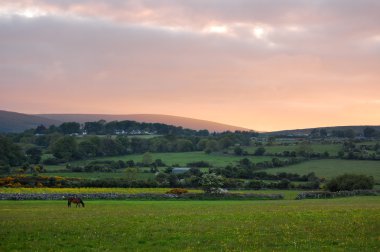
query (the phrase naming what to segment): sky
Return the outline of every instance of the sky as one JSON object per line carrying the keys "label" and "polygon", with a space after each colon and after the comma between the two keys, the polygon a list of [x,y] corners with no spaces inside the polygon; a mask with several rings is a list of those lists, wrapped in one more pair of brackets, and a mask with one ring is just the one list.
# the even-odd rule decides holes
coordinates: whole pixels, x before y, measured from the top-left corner
{"label": "sky", "polygon": [[0,109],[28,113],[95,113],[118,114],[167,114],[214,121],[262,131],[299,128],[347,125],[380,125],[380,0],[264,0],[161,0],[130,1],[70,0],[0,0]]}

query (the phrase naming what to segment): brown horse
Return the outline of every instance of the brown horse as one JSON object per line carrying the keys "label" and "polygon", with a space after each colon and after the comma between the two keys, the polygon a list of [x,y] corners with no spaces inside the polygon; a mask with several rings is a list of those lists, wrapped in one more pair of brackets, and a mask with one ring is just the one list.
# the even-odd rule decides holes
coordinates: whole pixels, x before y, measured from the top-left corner
{"label": "brown horse", "polygon": [[82,200],[82,199],[75,197],[69,197],[68,200],[68,207],[71,207],[71,203],[75,203],[77,208],[79,206],[80,208],[81,204],[84,208],[85,206],[85,205],[83,201]]}

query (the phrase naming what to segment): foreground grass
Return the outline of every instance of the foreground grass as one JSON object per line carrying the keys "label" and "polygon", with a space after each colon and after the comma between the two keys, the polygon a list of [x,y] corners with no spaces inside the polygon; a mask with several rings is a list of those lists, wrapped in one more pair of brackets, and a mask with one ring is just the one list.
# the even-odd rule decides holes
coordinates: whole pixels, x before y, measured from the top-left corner
{"label": "foreground grass", "polygon": [[0,251],[155,251],[324,251],[380,251],[380,199],[375,197],[355,197],[350,198],[327,200],[281,201],[111,201],[87,201],[85,208],[66,208],[65,201],[0,201]]}

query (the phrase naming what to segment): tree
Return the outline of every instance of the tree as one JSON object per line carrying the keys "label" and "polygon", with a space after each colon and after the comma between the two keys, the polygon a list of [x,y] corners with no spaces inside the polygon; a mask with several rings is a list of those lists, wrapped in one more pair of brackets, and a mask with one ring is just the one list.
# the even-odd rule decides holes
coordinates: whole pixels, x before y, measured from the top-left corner
{"label": "tree", "polygon": [[53,143],[51,147],[51,150],[53,154],[56,158],[63,159],[67,161],[75,159],[77,156],[77,144],[74,137],[68,136],[64,136]]}
{"label": "tree", "polygon": [[153,158],[151,154],[152,153],[147,152],[143,154],[142,159],[142,163],[145,165],[149,165],[153,162]]}
{"label": "tree", "polygon": [[5,166],[16,166],[22,164],[22,163],[25,159],[20,147],[16,144],[11,141],[12,140],[7,137],[5,137],[0,135],[0,164],[1,164]]}
{"label": "tree", "polygon": [[206,145],[205,152],[209,154],[209,153],[213,152],[218,151],[219,147],[218,149],[218,142],[215,140],[209,140]]}
{"label": "tree", "polygon": [[260,156],[265,155],[263,154],[267,151],[266,150],[264,147],[260,147],[256,149],[254,153],[255,156]]}
{"label": "tree", "polygon": [[328,135],[328,133],[326,129],[324,128],[322,129],[320,129],[319,133],[321,137],[327,137]]}
{"label": "tree", "polygon": [[185,152],[192,151],[194,147],[192,142],[190,140],[184,139],[180,139],[176,141],[176,151],[179,152]]}
{"label": "tree", "polygon": [[235,155],[241,156],[242,154],[243,156],[243,150],[240,146],[236,146],[234,149],[234,151]]}
{"label": "tree", "polygon": [[136,180],[138,173],[138,169],[133,167],[132,167],[125,169],[126,178],[130,185],[131,185],[131,182]]}
{"label": "tree", "polygon": [[202,151],[206,149],[207,144],[208,140],[205,138],[203,138],[199,140],[197,144],[197,148],[198,150],[202,150]]}
{"label": "tree", "polygon": [[300,143],[297,147],[297,153],[302,156],[306,157],[310,157],[310,156],[313,152],[313,150],[311,144],[308,142],[304,142]]}
{"label": "tree", "polygon": [[47,128],[43,125],[39,125],[34,131],[35,134],[45,134],[47,132]]}
{"label": "tree", "polygon": [[68,134],[79,133],[80,131],[80,124],[76,122],[64,122],[66,123],[62,123],[59,127],[60,131],[64,134]]}
{"label": "tree", "polygon": [[26,154],[28,158],[28,161],[32,164],[38,164],[40,161],[42,156],[42,152],[40,148],[36,147],[32,147],[26,150]]}
{"label": "tree", "polygon": [[370,127],[367,127],[363,129],[363,133],[365,137],[369,138],[377,136],[376,135],[376,131],[375,129]]}
{"label": "tree", "polygon": [[202,177],[200,182],[201,186],[205,192],[205,193],[209,194],[213,194],[218,192],[220,190],[224,183],[223,182],[223,177],[214,173],[210,173],[208,174],[204,174]]}
{"label": "tree", "polygon": [[336,191],[347,190],[351,191],[352,190],[368,189],[372,189],[374,185],[374,178],[371,176],[352,174],[343,174],[345,175],[338,176],[330,180],[326,185],[327,189],[334,192]]}
{"label": "tree", "polygon": [[355,137],[356,135],[355,131],[352,129],[348,129],[344,130],[344,136],[351,139]]}

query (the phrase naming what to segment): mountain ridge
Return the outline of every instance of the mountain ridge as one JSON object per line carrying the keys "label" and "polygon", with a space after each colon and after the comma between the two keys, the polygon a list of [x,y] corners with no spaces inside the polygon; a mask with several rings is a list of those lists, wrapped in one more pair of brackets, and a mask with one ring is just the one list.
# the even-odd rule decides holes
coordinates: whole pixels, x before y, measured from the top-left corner
{"label": "mountain ridge", "polygon": [[124,115],[100,114],[28,114],[3,110],[0,110],[0,132],[21,132],[27,129],[34,128],[41,124],[45,126],[58,125],[64,122],[73,122],[71,121],[82,123],[92,121],[104,120],[109,121],[117,121],[128,120],[140,122],[155,123],[160,123],[177,126],[197,130],[202,130],[206,129],[211,132],[234,131],[238,130],[243,131],[250,131],[251,129],[210,121],[179,116],[152,114],[128,114]]}
{"label": "mountain ridge", "polygon": [[58,124],[62,123],[62,122],[52,119],[45,118],[34,115],[32,115],[16,112],[1,110],[0,111],[0,132],[5,132],[14,133],[21,132],[27,129],[34,128],[42,124],[46,126],[49,126],[54,124]]}
{"label": "mountain ridge", "polygon": [[75,121],[81,123],[92,121],[104,120],[109,121],[117,121],[128,120],[140,122],[153,123],[162,123],[170,125],[179,126],[186,128],[197,130],[201,130],[206,129],[212,132],[233,131],[239,130],[244,131],[250,131],[251,129],[216,122],[205,120],[185,117],[169,115],[157,114],[36,114],[37,116],[55,120],[64,121],[64,122],[71,121]]}

